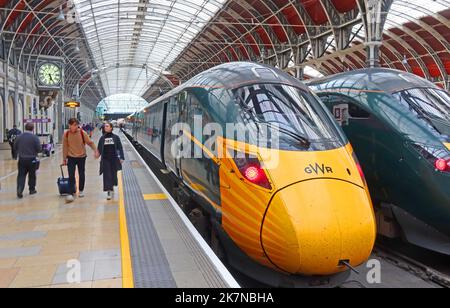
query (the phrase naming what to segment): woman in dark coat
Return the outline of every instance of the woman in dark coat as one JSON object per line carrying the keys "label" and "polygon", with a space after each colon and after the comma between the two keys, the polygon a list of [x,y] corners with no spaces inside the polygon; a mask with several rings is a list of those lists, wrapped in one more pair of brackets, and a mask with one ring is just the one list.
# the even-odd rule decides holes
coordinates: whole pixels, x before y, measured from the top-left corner
{"label": "woman in dark coat", "polygon": [[98,151],[96,155],[97,159],[101,157],[100,170],[100,175],[103,175],[104,191],[107,192],[107,200],[110,200],[114,198],[114,187],[118,185],[117,171],[122,170],[122,164],[125,159],[124,154],[123,147],[120,139],[117,135],[113,134],[113,127],[111,123],[105,123],[104,126],[105,134],[100,138],[98,146]]}

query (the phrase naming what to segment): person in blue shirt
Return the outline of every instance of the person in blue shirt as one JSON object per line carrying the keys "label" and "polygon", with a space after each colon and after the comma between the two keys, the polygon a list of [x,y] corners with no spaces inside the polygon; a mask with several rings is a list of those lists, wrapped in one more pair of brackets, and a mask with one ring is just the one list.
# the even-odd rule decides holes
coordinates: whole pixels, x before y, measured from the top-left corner
{"label": "person in blue shirt", "polygon": [[36,188],[36,184],[37,180],[36,176],[36,172],[39,168],[39,164],[38,155],[42,150],[41,144],[39,138],[33,134],[34,124],[28,123],[25,127],[25,132],[16,138],[13,146],[19,158],[18,166],[17,189],[17,197],[22,200],[23,196],[23,193],[25,186],[26,177],[28,176],[29,193],[33,195],[37,193]]}

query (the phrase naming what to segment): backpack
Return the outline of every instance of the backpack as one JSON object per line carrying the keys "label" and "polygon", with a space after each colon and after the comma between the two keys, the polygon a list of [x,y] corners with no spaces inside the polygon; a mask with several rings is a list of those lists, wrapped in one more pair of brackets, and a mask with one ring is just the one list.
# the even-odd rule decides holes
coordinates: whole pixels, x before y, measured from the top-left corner
{"label": "backpack", "polygon": [[[80,131],[82,139],[84,145],[86,145],[84,134],[83,130],[81,128]],[[65,134],[65,138],[67,138],[68,140],[69,132],[68,130]]]}
{"label": "backpack", "polygon": [[13,135],[10,135],[9,141],[10,143],[14,143],[17,137],[17,135],[15,134],[11,134]]}
{"label": "backpack", "polygon": [[14,133],[10,135],[8,140],[10,143],[14,143],[18,136],[18,134],[16,130]]}

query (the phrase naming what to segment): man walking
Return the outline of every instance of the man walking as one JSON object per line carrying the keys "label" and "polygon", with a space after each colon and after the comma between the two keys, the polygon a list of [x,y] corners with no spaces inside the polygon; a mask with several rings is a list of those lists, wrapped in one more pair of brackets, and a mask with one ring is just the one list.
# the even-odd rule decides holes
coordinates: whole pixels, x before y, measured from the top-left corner
{"label": "man walking", "polygon": [[85,178],[85,168],[87,155],[86,150],[86,145],[90,146],[92,150],[96,153],[97,149],[94,143],[87,134],[80,127],[80,122],[74,118],[69,120],[69,130],[64,134],[63,143],[63,155],[64,159],[63,164],[68,166],[69,176],[69,186],[71,190],[65,201],[69,203],[74,201],[74,196],[76,192],[76,178],[75,176],[76,168],[78,168],[79,180],[79,197],[84,198]]}
{"label": "man walking", "polygon": [[25,132],[17,137],[13,146],[14,150],[17,154],[19,159],[18,166],[17,189],[17,197],[22,200],[23,196],[23,192],[25,188],[26,177],[28,176],[29,194],[33,195],[37,193],[36,188],[36,172],[39,167],[39,162],[37,158],[39,152],[41,152],[41,146],[39,138],[33,134],[34,124],[28,123],[25,127]]}
{"label": "man walking", "polygon": [[17,152],[15,151],[14,144],[17,137],[21,135],[22,132],[17,128],[17,125],[14,125],[12,129],[8,131],[7,136],[8,141],[11,148],[12,159],[15,160],[17,160]]}

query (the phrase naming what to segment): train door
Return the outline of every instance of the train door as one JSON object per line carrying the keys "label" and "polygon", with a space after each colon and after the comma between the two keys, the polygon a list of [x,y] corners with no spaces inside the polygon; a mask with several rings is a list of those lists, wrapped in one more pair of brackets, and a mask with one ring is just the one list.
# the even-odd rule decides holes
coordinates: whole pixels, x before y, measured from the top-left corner
{"label": "train door", "polygon": [[[205,149],[205,145],[207,140],[213,136],[204,136],[204,129],[208,124],[213,122],[212,118],[200,100],[207,98],[202,96],[198,93],[189,92],[186,101],[186,122],[190,129],[190,142],[189,149],[184,149],[184,156],[181,160],[181,166],[183,181],[193,190],[217,210],[220,205],[220,189],[219,166],[214,155],[213,150]],[[205,101],[205,106],[209,103]]]}
{"label": "train door", "polygon": [[167,170],[173,173],[178,176],[182,176],[179,171],[180,163],[179,157],[181,153],[181,147],[177,144],[177,140],[180,136],[180,131],[176,132],[176,126],[178,123],[182,123],[181,108],[182,107],[180,97],[171,97],[168,101],[166,105],[165,119],[164,148],[164,162]]}

